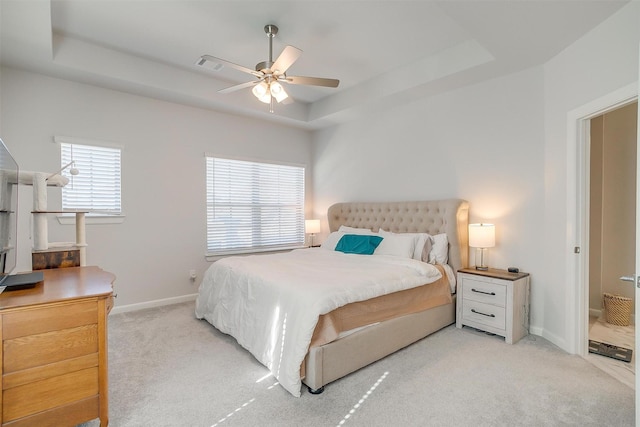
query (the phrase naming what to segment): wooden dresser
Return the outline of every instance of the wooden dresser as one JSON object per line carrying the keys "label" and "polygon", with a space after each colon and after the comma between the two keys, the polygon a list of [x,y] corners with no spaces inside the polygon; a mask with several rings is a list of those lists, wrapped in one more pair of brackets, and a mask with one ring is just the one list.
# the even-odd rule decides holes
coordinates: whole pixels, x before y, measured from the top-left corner
{"label": "wooden dresser", "polygon": [[113,304],[112,298],[114,275],[94,266],[43,270],[45,280],[37,284],[35,288],[0,293],[0,358],[2,377],[2,384],[0,396],[0,426],[18,426],[59,427],[72,426],[99,417],[101,427],[108,426],[108,370],[107,347],[107,316]]}

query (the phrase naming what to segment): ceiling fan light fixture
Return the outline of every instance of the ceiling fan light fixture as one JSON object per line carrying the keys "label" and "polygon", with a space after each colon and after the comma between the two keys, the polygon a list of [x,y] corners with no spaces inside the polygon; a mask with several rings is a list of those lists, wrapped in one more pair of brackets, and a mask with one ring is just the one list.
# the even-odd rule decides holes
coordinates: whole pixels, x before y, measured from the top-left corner
{"label": "ceiling fan light fixture", "polygon": [[271,102],[271,97],[270,93],[268,93],[262,96],[263,97],[258,98],[259,100],[260,101],[266,104],[272,103]]}
{"label": "ceiling fan light fixture", "polygon": [[289,97],[288,96],[288,95],[280,83],[276,81],[277,82],[272,82],[270,85],[270,90],[271,96],[273,96],[276,100],[279,103]]}
{"label": "ceiling fan light fixture", "polygon": [[269,85],[263,81],[253,87],[252,92],[257,99],[264,103],[269,103],[271,99],[271,95],[269,89]]}
{"label": "ceiling fan light fixture", "polygon": [[238,90],[252,87],[252,93],[258,100],[269,105],[269,111],[273,112],[274,99],[279,103],[287,99],[292,100],[284,89],[280,82],[285,82],[289,84],[328,87],[334,88],[338,86],[340,80],[305,76],[287,76],[287,71],[303,52],[299,49],[288,44],[274,61],[273,56],[273,38],[278,32],[278,27],[273,24],[268,24],[263,28],[269,39],[268,60],[259,63],[252,69],[209,55],[203,55],[196,61],[196,65],[204,67],[217,71],[226,66],[254,76],[259,80],[237,84],[220,90],[217,93],[230,93]]}

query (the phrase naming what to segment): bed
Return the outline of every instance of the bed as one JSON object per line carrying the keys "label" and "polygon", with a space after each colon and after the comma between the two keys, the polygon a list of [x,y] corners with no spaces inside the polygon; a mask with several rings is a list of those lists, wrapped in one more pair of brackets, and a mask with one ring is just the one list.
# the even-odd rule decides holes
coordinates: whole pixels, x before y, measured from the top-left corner
{"label": "bed", "polygon": [[[302,249],[283,254],[229,257],[215,263],[207,270],[200,286],[196,303],[196,318],[205,319],[222,332],[232,336],[272,372],[282,386],[294,396],[299,396],[302,382],[313,393],[323,392],[325,385],[380,359],[455,322],[455,271],[467,266],[468,252],[467,232],[468,220],[468,203],[460,198],[433,201],[357,203],[339,203],[330,207],[327,215],[331,233],[326,242],[341,235],[382,233],[382,241],[395,242],[422,233],[440,237],[445,236],[446,266],[397,257],[382,253],[372,257],[342,253],[324,248]],[[431,294],[423,305],[412,306],[402,303],[413,291]],[[389,310],[379,303],[391,299],[408,311]],[[358,274],[352,275],[351,264],[358,264]],[[352,230],[371,230],[371,232],[356,233]]]}

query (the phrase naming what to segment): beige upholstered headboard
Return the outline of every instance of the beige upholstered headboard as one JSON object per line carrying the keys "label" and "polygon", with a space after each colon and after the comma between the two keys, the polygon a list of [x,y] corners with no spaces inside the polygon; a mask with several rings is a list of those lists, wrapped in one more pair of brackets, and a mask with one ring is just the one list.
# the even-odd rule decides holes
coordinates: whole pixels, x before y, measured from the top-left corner
{"label": "beige upholstered headboard", "polygon": [[455,271],[468,265],[468,214],[469,206],[468,202],[460,199],[444,199],[446,200],[405,202],[365,202],[337,203],[328,208],[328,219],[330,231],[336,231],[342,225],[361,228],[368,228],[376,232],[380,228],[389,231],[398,233],[407,232],[417,232],[433,234],[447,233],[449,244],[449,264]]}

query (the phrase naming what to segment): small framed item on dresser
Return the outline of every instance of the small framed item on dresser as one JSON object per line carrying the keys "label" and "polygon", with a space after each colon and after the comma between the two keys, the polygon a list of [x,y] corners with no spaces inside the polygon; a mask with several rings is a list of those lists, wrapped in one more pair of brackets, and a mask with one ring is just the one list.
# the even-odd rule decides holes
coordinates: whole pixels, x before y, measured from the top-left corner
{"label": "small framed item on dresser", "polygon": [[504,337],[506,343],[513,344],[529,333],[529,305],[530,277],[528,273],[510,271],[490,268],[484,271],[471,268],[459,269],[457,276],[457,292],[456,325],[459,329],[465,325]]}

